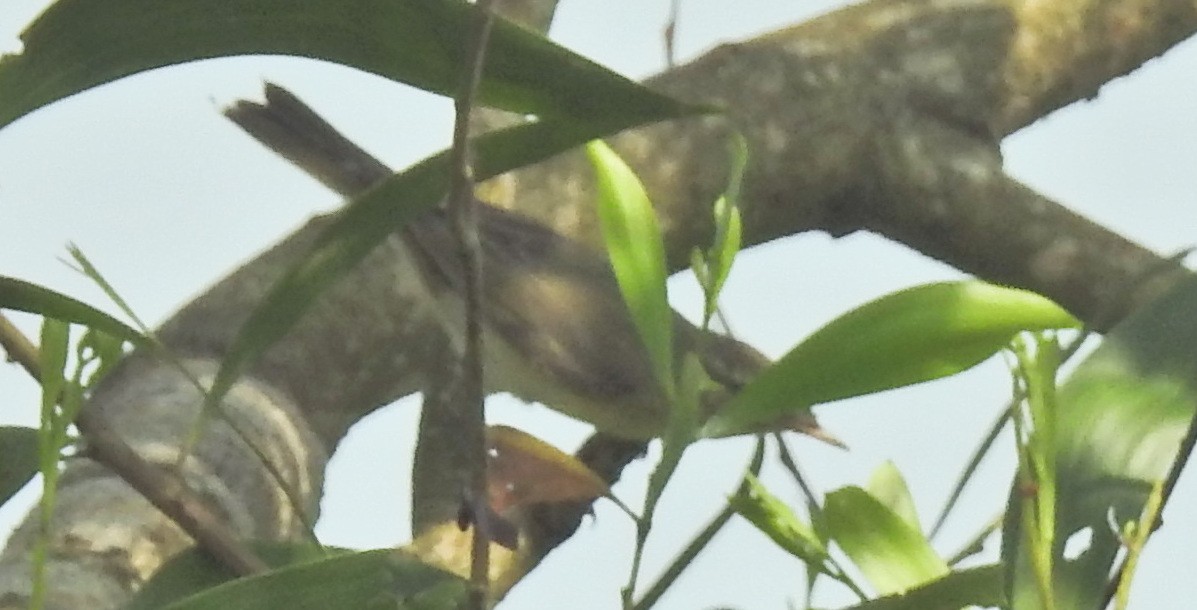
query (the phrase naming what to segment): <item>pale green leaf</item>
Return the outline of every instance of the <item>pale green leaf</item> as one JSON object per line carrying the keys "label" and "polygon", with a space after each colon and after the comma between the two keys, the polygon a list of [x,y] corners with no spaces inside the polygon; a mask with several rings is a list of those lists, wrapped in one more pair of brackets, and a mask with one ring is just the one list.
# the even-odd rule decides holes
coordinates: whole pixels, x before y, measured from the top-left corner
{"label": "pale green leaf", "polygon": [[673,312],[668,303],[665,283],[667,276],[663,239],[654,209],[643,186],[633,172],[614,151],[599,140],[587,144],[587,152],[596,173],[599,217],[605,244],[616,278],[640,335],[646,346],[658,378],[668,394],[672,394],[674,381],[672,348]]}
{"label": "pale green leaf", "polygon": [[892,461],[886,460],[874,470],[867,485],[867,492],[905,521],[914,529],[921,532],[921,528],[913,498],[903,476]]}
{"label": "pale green leaf", "polygon": [[845,487],[828,494],[823,511],[824,524],[831,538],[851,559],[878,592],[883,595],[902,592],[948,574],[950,570],[921,533],[867,492],[858,487]]}
{"label": "pale green leaf", "polygon": [[708,423],[706,435],[721,436],[751,431],[756,425],[778,419],[787,412],[818,404],[919,383],[958,373],[980,363],[1004,347],[1018,331],[1079,327],[1079,322],[1055,303],[1034,293],[973,280],[928,284],[896,292],[864,305],[840,317],[815,332],[751,382]]}

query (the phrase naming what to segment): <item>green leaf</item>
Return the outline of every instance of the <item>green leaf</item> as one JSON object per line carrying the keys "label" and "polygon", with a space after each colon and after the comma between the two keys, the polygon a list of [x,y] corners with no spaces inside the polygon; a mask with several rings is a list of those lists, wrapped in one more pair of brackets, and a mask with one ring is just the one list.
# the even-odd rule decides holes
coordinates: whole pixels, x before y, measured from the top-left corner
{"label": "green leaf", "polygon": [[[174,556],[159,568],[138,592],[125,610],[148,610],[161,608],[179,600],[236,579],[236,575],[223,564],[201,549],[193,547]],[[310,543],[249,543],[252,549],[269,567],[278,568],[353,553],[347,550],[328,547],[320,547]]]}
{"label": "green leaf", "polygon": [[67,246],[67,251],[79,266],[78,270],[94,282],[117,307],[123,313],[131,320],[145,333],[149,334],[148,327],[140,321],[128,303],[104,277],[99,270],[88,258],[80,248],[72,243]]}
{"label": "green leaf", "polygon": [[31,606],[35,608],[43,608],[46,592],[46,567],[49,555],[49,541],[57,488],[59,462],[62,446],[60,442],[68,423],[63,421],[56,408],[69,386],[65,375],[70,337],[70,324],[53,318],[43,318],[39,341],[39,365],[42,394],[38,436],[38,448],[39,470],[43,478],[43,491],[38,508],[38,536],[31,554],[32,571]]}
{"label": "green leaf", "polygon": [[597,176],[598,210],[602,233],[616,278],[640,335],[646,346],[658,378],[668,394],[672,396],[674,384],[672,347],[673,312],[668,303],[665,284],[667,276],[663,239],[655,212],[643,186],[633,172],[614,151],[599,140],[587,144],[587,152]]}
{"label": "green leaf", "polygon": [[858,487],[845,487],[828,494],[823,511],[823,519],[830,536],[851,559],[880,594],[898,593],[948,574],[950,569],[935,552],[921,533],[867,492]]}
{"label": "green leaf", "polygon": [[148,339],[138,331],[117,319],[86,304],[41,286],[13,278],[0,276],[0,309],[8,309],[27,312],[67,322],[75,323],[101,330],[110,335],[139,345],[148,345]]}
{"label": "green leaf", "polygon": [[[59,424],[56,409],[67,382],[65,373],[69,351],[70,327],[68,323],[54,318],[44,318],[39,339],[39,368],[41,375],[42,398],[41,405],[41,428],[43,433],[51,431]],[[43,455],[43,469],[50,463],[56,468],[60,446],[51,446],[46,441],[49,437],[43,437],[40,449]]]}
{"label": "green leaf", "polygon": [[715,235],[708,257],[711,269],[711,294],[716,295],[720,292],[729,274],[736,255],[740,250],[742,238],[742,227],[739,203],[741,185],[748,161],[747,140],[737,131],[734,135],[731,145],[731,166],[728,184],[724,194],[717,200],[714,207]]}
{"label": "green leaf", "polygon": [[1002,567],[998,565],[990,565],[950,572],[944,576],[912,588],[903,593],[873,599],[841,610],[956,610],[965,606],[996,607],[1005,607],[1005,598],[1002,593]]}
{"label": "green leaf", "polygon": [[38,431],[32,428],[13,426],[0,426],[0,505],[7,503],[23,486],[29,482],[38,471]]}
{"label": "green leaf", "polygon": [[901,473],[892,461],[886,460],[872,473],[866,489],[872,496],[901,518],[916,531],[922,531],[912,495]]}
{"label": "green leaf", "polygon": [[[1168,476],[1197,407],[1197,280],[1188,280],[1160,299],[1133,314],[1111,331],[1102,344],[1083,362],[1057,392],[1058,418],[1056,425],[1056,499],[1052,578],[1057,610],[1089,609],[1100,605],[1112,565],[1124,547],[1109,522],[1120,528],[1130,521],[1138,521],[1155,485]],[[1008,582],[1027,582],[1022,572],[1030,570],[1022,544],[1021,509],[1024,496],[1036,490],[1013,486],[1003,538],[1003,558],[1011,571]],[[1032,590],[1020,587],[1011,592],[1012,608],[1039,607]],[[1089,543],[1064,556],[1065,542],[1087,531]]]}
{"label": "green leaf", "polygon": [[[247,55],[287,55],[331,61],[450,97],[462,80],[463,50],[472,31],[470,4],[453,0],[157,0],[57,0],[22,33],[23,53],[0,57],[0,127],[40,107],[95,86],[146,70],[207,58]],[[601,67],[525,29],[499,19],[490,38],[485,76],[480,88],[480,103],[520,113],[584,121],[593,116],[637,116],[641,122],[679,111],[680,104]]]}
{"label": "green leaf", "polygon": [[1026,560],[1030,570],[1012,570],[1012,590],[1034,591],[1041,603],[1050,598],[1055,587],[1053,578],[1057,485],[1057,453],[1058,407],[1056,377],[1060,361],[1060,352],[1054,336],[1037,333],[1028,336],[1017,336],[1010,346],[1017,363],[1014,371],[1016,387],[1025,390],[1025,407],[1014,410],[1013,419],[1019,463],[1015,487],[1026,490],[1017,497],[1021,506],[1013,512],[1019,515],[1022,538],[1018,544],[1024,555],[1018,561]]}
{"label": "green leaf", "polygon": [[81,385],[85,388],[91,388],[110,371],[114,368],[125,354],[125,342],[121,339],[113,337],[105,332],[89,328],[82,336],[76,348],[76,356],[79,362],[88,364],[89,373]]}
{"label": "green leaf", "polygon": [[267,573],[230,581],[218,564],[195,553],[185,559],[171,562],[152,580],[126,610],[138,610],[166,607],[175,610],[254,610],[262,608],[277,608],[322,610],[328,608],[371,608],[412,609],[455,608],[464,601],[468,584],[456,576],[432,567],[398,551],[385,549],[354,553],[344,553],[310,561],[311,553],[302,549],[289,558],[284,548],[281,559],[299,562]]}
{"label": "green leaf", "polygon": [[734,132],[731,144],[731,167],[727,186],[723,195],[716,200],[713,211],[715,232],[711,245],[705,254],[696,247],[691,254],[691,268],[704,293],[704,305],[702,328],[707,329],[718,307],[718,298],[741,246],[742,226],[739,205],[739,194],[743,176],[747,163],[747,142],[741,134]]}
{"label": "green leaf", "polygon": [[896,292],[864,305],[840,317],[815,332],[751,382],[709,421],[705,435],[724,436],[750,431],[757,425],[778,419],[787,412],[822,403],[910,385],[951,375],[967,369],[997,353],[1018,331],[1078,327],[1080,322],[1050,300],[1031,292],[971,280],[928,284]]}
{"label": "green leaf", "polygon": [[768,491],[755,476],[749,475],[745,479],[747,486],[743,492],[733,496],[728,500],[734,510],[771,539],[780,547],[806,563],[814,571],[823,571],[828,554],[825,546],[812,527],[800,520],[787,505]]}

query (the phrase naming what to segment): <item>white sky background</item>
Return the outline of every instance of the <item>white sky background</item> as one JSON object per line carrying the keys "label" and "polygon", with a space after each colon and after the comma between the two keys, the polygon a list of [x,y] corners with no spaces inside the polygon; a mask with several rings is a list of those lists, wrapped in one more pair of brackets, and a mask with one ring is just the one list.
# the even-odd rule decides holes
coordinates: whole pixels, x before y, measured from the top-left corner
{"label": "white sky background", "polygon": [[[365,147],[399,168],[448,145],[450,130],[450,102],[349,69],[296,59],[248,58],[202,62],[129,78],[46,108],[0,131],[0,274],[23,277],[106,308],[103,294],[60,262],[69,241],[79,245],[147,322],[155,324],[218,278],[316,214],[336,208],[339,199],[244,136],[218,114],[220,107],[240,97],[259,98],[263,79],[289,87]],[[1190,42],[1103,88],[1096,100],[1072,106],[1003,142],[1009,170],[1034,188],[1166,255],[1197,243],[1197,47]],[[996,360],[957,378],[817,408],[821,421],[853,447],[847,454],[800,438],[790,443],[819,491],[866,482],[871,471],[888,458],[906,475],[926,525],[934,518],[971,450],[1009,394],[1004,364]],[[864,234],[835,240],[812,233],[754,248],[739,259],[723,301],[737,334],[775,357],[840,312],[895,289],[961,274],[898,245]],[[365,548],[400,544],[407,540],[407,479],[416,409],[411,401],[372,416],[349,435],[332,464],[319,532],[328,543]],[[689,569],[660,608],[782,608],[801,603],[802,567],[737,519]],[[634,528],[608,503],[600,503],[598,515],[509,596],[505,608],[616,608],[629,563]],[[629,76],[646,76],[664,67],[661,33],[669,7],[665,0],[572,0],[563,3],[553,33],[560,42]],[[647,584],[713,513],[738,480],[752,446],[747,440],[703,442],[688,454],[658,513],[641,582]],[[1197,595],[1191,569],[1197,478],[1186,476],[1165,515],[1165,526],[1148,547],[1132,598],[1134,608],[1183,608]],[[741,39],[828,10],[839,2],[684,1],[678,41],[683,61],[724,40]],[[947,554],[1002,507],[1013,462],[1008,439],[1003,454],[986,467],[937,546]],[[491,408],[492,420],[510,422],[571,450],[588,429],[540,407],[504,404]],[[0,367],[0,423],[35,424],[38,388],[15,366]],[[6,0],[0,12],[0,49],[15,51],[19,30],[47,4],[44,0]],[[671,283],[674,304],[691,315],[701,306],[691,278],[680,276]],[[643,462],[627,471],[616,492],[632,503],[642,498],[647,470]],[[21,518],[37,494],[27,488],[17,501],[0,509],[0,538]],[[828,582],[817,599],[825,607],[853,601],[840,586]],[[798,502],[798,491],[772,468],[771,487],[780,497]],[[13,316],[27,333],[36,337],[37,320]]]}

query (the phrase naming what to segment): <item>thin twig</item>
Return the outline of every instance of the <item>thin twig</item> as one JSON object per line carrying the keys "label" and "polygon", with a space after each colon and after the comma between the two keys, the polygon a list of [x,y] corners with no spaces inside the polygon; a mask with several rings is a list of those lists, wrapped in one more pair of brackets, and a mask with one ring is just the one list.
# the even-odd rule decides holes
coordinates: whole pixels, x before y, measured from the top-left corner
{"label": "thin twig", "polygon": [[986,524],[986,525],[977,532],[954,553],[953,552],[945,562],[950,566],[955,566],[964,560],[982,551],[984,547],[985,540],[1002,526],[1005,516],[1005,512],[1001,511]]}
{"label": "thin twig", "polygon": [[[87,456],[111,470],[179,526],[196,541],[197,545],[239,575],[245,576],[269,570],[269,566],[250,549],[239,541],[233,531],[211,512],[197,494],[165,469],[143,459],[117,435],[96,411],[85,407],[80,412],[74,423],[87,442]],[[13,361],[17,362],[40,384],[41,376],[37,347],[6,318],[0,313],[0,343]]]}
{"label": "thin twig", "polygon": [[801,471],[796,461],[789,450],[788,446],[783,435],[779,433],[773,433],[778,448],[779,456],[779,460],[785,469],[795,481],[803,493],[808,503],[808,506],[818,506],[818,499],[812,488],[806,480],[805,476]]}
{"label": "thin twig", "polygon": [[[473,446],[466,500],[484,504],[488,499],[486,466],[485,425],[482,359],[482,272],[474,192],[473,153],[470,140],[470,120],[485,62],[487,44],[494,21],[494,0],[480,0],[474,7],[475,14],[474,31],[467,54],[466,73],[455,98],[455,121],[450,162],[452,170],[448,200],[459,242],[462,267],[465,276],[464,295],[466,333],[458,397],[464,426],[463,437]],[[476,522],[473,529],[471,560],[471,607],[482,610],[489,605],[489,533]]]}
{"label": "thin twig", "polygon": [[[676,557],[670,565],[634,605],[634,610],[646,610],[654,605],[676,580],[685,569],[691,565],[697,556],[737,512],[729,501],[724,507]],[[763,464],[765,441],[763,436],[758,436],[756,448],[746,472],[758,477]],[[744,494],[748,488],[748,478],[746,474],[735,494]]]}
{"label": "thin twig", "polygon": [[676,66],[676,37],[679,18],[680,6],[680,0],[670,0],[670,10],[668,19],[663,36],[664,41],[667,67],[671,69]]}
{"label": "thin twig", "polygon": [[15,362],[20,365],[39,383],[41,379],[38,349],[7,317],[0,313],[0,347],[7,353],[9,362]]}

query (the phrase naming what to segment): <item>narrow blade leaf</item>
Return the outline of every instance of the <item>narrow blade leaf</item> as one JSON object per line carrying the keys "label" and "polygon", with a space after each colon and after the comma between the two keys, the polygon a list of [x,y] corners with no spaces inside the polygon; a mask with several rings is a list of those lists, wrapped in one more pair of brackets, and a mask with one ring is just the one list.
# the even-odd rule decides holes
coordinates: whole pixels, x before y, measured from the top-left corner
{"label": "narrow blade leaf", "polygon": [[[450,97],[462,79],[462,50],[471,31],[471,5],[455,0],[316,0],[298,3],[291,0],[104,0],[57,0],[22,33],[23,53],[0,57],[0,127],[36,109],[92,87],[155,68],[208,58],[248,55],[288,55],[335,62]],[[678,110],[679,104],[577,55],[524,28],[499,19],[491,38],[485,77],[480,88],[480,103],[520,113],[580,120],[618,112],[625,116],[651,117]]]}
{"label": "narrow blade leaf", "polygon": [[587,151],[597,176],[599,218],[608,254],[622,293],[641,337],[647,348],[658,378],[669,395],[674,384],[672,346],[673,312],[668,303],[666,289],[667,274],[663,240],[656,214],[642,184],[632,171],[614,151],[599,140],[587,145]]}
{"label": "narrow blade leaf", "polygon": [[18,279],[0,276],[0,309],[8,309],[32,313],[59,320],[83,325],[103,331],[112,336],[129,341],[139,346],[148,344],[147,338],[138,331],[121,321],[97,309],[79,301],[44,287]]}
{"label": "narrow blade leaf", "polygon": [[330,558],[301,563],[259,575],[231,581],[180,600],[166,607],[172,610],[253,610],[264,608],[279,608],[320,610],[330,608],[377,608],[406,609],[453,608],[465,601],[467,582],[391,549],[378,550],[337,555]]}
{"label": "narrow blade leaf", "polygon": [[818,404],[929,381],[966,370],[995,354],[1019,331],[1079,327],[1079,322],[1059,306],[1044,297],[1024,290],[1000,287],[977,280],[928,284],[890,294],[843,315],[815,332],[745,387],[707,426],[707,435],[721,436],[751,431],[754,425],[776,420],[785,413]]}

